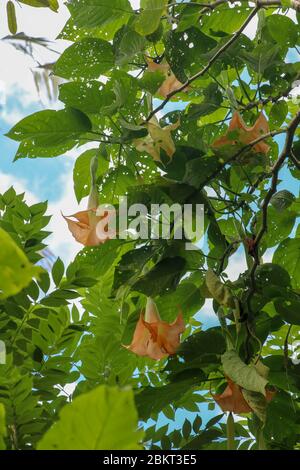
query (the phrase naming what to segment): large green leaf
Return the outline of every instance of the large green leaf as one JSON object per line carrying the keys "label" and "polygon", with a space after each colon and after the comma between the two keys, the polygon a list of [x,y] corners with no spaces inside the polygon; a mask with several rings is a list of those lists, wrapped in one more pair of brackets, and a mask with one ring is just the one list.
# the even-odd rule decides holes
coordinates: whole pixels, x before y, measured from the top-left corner
{"label": "large green leaf", "polygon": [[144,49],[146,45],[146,41],[144,37],[135,31],[124,26],[120,32],[116,34],[115,39],[114,45],[116,60],[117,65],[123,65],[133,60],[136,55],[141,53]]}
{"label": "large green leaf", "polygon": [[42,438],[38,445],[39,450],[128,450],[141,449],[138,443],[142,436],[142,432],[137,431],[137,414],[134,405],[133,393],[127,389],[122,389],[115,387],[108,387],[103,385],[98,387],[87,393],[75,398],[73,402],[67,405],[61,410],[59,419]]}
{"label": "large green leaf", "polygon": [[227,376],[234,382],[247,390],[255,392],[259,392],[266,396],[266,387],[268,380],[261,376],[258,372],[254,365],[248,365],[243,362],[238,355],[235,350],[230,350],[223,354],[222,359],[222,363],[225,375]]}
{"label": "large green leaf", "polygon": [[90,114],[99,113],[102,109],[111,105],[114,100],[115,96],[113,92],[106,89],[103,84],[95,80],[85,82],[77,81],[62,84],[59,91],[59,99],[68,106],[76,108],[86,113]]}
{"label": "large green leaf", "polygon": [[23,119],[8,132],[7,136],[16,141],[24,141],[31,147],[48,147],[59,146],[67,143],[73,141],[73,147],[83,133],[91,130],[91,123],[87,116],[80,111],[72,108],[65,108],[67,109],[57,111],[51,110],[40,111],[29,116]]}
{"label": "large green leaf", "polygon": [[54,68],[54,72],[61,77],[69,79],[80,79],[83,77],[91,79],[96,78],[110,70],[114,64],[113,50],[110,43],[101,39],[93,38],[87,38],[75,43],[63,52],[56,63]]}
{"label": "large green leaf", "polygon": [[222,5],[221,7],[213,11],[208,17],[205,15],[202,20],[203,25],[201,29],[205,33],[209,34],[213,36],[222,36],[222,33],[231,34],[235,32],[243,23],[249,14],[249,10],[240,8],[240,9],[232,11],[227,5]]}
{"label": "large green leaf", "polygon": [[164,292],[167,292],[175,289],[182,275],[183,275],[186,262],[182,257],[175,257],[173,258],[166,258],[161,261],[152,269],[133,284],[133,289],[153,297]]}
{"label": "large green leaf", "polygon": [[74,191],[78,202],[80,202],[82,198],[88,196],[90,192],[91,184],[90,165],[93,158],[97,156],[98,165],[96,177],[98,177],[107,171],[109,166],[109,161],[102,156],[101,149],[89,149],[80,155],[76,160],[74,167],[73,173]]}
{"label": "large green leaf", "polygon": [[24,253],[14,241],[7,232],[0,228],[0,244],[1,248],[0,255],[0,269],[1,273],[0,280],[0,299],[4,299],[8,297],[16,294],[29,284],[33,277],[37,277],[42,272],[42,268],[31,264]]}
{"label": "large green leaf", "polygon": [[99,28],[116,20],[120,20],[120,25],[125,24],[133,13],[129,0],[74,0],[68,4],[68,7],[76,25],[80,28],[93,28],[95,27]]}
{"label": "large green leaf", "polygon": [[167,0],[141,0],[141,6],[142,10],[141,12],[135,21],[134,26],[135,24],[135,30],[140,34],[145,36],[155,32],[159,25],[161,17],[164,11],[167,4]]}
{"label": "large green leaf", "polygon": [[47,7],[54,11],[57,11],[59,7],[59,5],[58,0],[19,0],[20,3],[34,7]]}
{"label": "large green leaf", "polygon": [[268,28],[270,34],[275,42],[286,47],[294,47],[297,43],[297,39],[299,42],[299,29],[292,19],[291,19],[286,16],[277,14],[272,14],[274,15],[269,16],[266,21]]}
{"label": "large green leaf", "polygon": [[300,239],[298,238],[293,239],[289,238],[280,243],[275,252],[273,256],[273,262],[282,267],[289,273],[291,280],[292,286],[296,289],[300,289]]}

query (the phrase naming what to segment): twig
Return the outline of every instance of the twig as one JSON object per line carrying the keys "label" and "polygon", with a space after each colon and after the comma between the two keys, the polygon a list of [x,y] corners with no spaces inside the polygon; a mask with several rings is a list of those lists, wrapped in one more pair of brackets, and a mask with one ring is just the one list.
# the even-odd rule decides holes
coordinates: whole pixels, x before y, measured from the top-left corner
{"label": "twig", "polygon": [[154,110],[152,110],[146,119],[146,123],[158,112],[163,109],[173,96],[182,91],[197,79],[203,76],[211,67],[220,56],[233,44],[250,22],[257,13],[261,6],[256,6],[251,12],[245,21],[242,25],[233,35],[213,56],[208,62],[206,66],[201,70],[191,77],[181,86],[177,89],[168,94],[161,104],[157,106]]}
{"label": "twig", "polygon": [[[278,181],[279,172],[286,158],[291,155],[292,146],[295,133],[300,121],[300,110],[291,122],[286,130],[286,137],[284,146],[278,159],[271,169],[272,178],[270,187],[264,199],[262,206],[262,225],[254,241],[253,248],[258,251],[258,246],[267,230],[268,226],[268,207],[272,197],[276,193]],[[249,274],[250,286],[246,300],[249,315],[251,312],[251,299],[255,292],[255,276],[256,270],[259,264],[259,258],[257,257],[253,264]]]}
{"label": "twig", "polygon": [[247,144],[231,157],[227,160],[221,168],[217,168],[205,181],[202,185],[204,187],[222,171],[228,163],[230,163],[234,161],[239,157],[249,150],[258,143],[270,137],[273,137],[280,134],[287,132],[287,130],[285,129],[280,129],[282,130],[272,131],[266,134],[260,136],[256,139]]}

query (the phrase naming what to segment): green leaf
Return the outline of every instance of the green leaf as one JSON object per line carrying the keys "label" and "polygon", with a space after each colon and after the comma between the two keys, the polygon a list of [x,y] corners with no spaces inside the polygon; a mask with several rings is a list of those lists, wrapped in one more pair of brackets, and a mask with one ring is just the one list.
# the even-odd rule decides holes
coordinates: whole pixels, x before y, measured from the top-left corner
{"label": "green leaf", "polygon": [[288,113],[288,105],[286,101],[285,100],[281,100],[276,103],[274,103],[271,109],[269,117],[270,119],[270,123],[274,126],[272,127],[277,128],[279,127],[283,124]]}
{"label": "green leaf", "polygon": [[[225,349],[225,341],[219,326],[214,328],[210,328],[204,331],[200,331],[192,335],[185,340],[181,345],[179,353],[183,357],[185,361],[191,361],[195,360],[195,362],[201,359],[201,356],[208,354],[213,354],[220,355],[224,353]],[[200,317],[201,320],[201,314]]]}
{"label": "green leaf", "polygon": [[183,437],[186,439],[188,439],[190,436],[192,428],[191,424],[189,420],[185,419],[184,423],[183,424],[182,429]]}
{"label": "green leaf", "polygon": [[267,286],[273,286],[288,287],[290,284],[290,277],[287,271],[281,266],[276,264],[270,263],[265,263],[258,266],[255,273],[255,280],[257,288],[263,291]]}
{"label": "green leaf", "polygon": [[73,44],[63,52],[55,64],[54,69],[55,74],[61,77],[69,79],[80,79],[84,77],[89,79],[98,78],[101,74],[105,74],[107,72],[113,67],[114,63],[113,49],[110,43],[101,39],[93,38],[87,38]]}
{"label": "green leaf", "polygon": [[300,302],[299,298],[294,298],[293,299],[291,295],[287,298],[282,298],[276,299],[274,303],[277,313],[288,323],[296,325],[300,325]]}
{"label": "green leaf", "polygon": [[208,115],[218,110],[223,100],[223,97],[221,93],[218,89],[218,84],[212,83],[203,91],[204,99],[200,104],[190,104],[188,111],[188,119],[197,119],[202,116]]}
{"label": "green leaf", "polygon": [[135,30],[142,35],[145,36],[155,32],[159,26],[161,18],[167,4],[167,0],[141,0],[141,6],[142,10],[137,18],[134,23]]}
{"label": "green leaf", "polygon": [[199,435],[190,441],[181,448],[181,450],[200,450],[204,449],[216,439],[220,438],[223,434],[221,430],[217,428],[211,428],[201,432]]}
{"label": "green leaf", "polygon": [[72,108],[65,108],[67,109],[57,111],[51,110],[40,111],[29,116],[23,119],[8,132],[7,136],[14,140],[21,141],[26,141],[26,144],[32,147],[36,146],[41,147],[50,147],[62,145],[72,140],[78,140],[82,134],[91,129],[91,123],[87,116],[80,111]]}
{"label": "green leaf", "polygon": [[120,20],[120,26],[127,23],[128,19],[133,15],[133,11],[128,0],[73,0],[72,3],[67,4],[76,25],[80,28],[100,28],[107,24],[109,25],[116,20]]}
{"label": "green leaf", "polygon": [[0,403],[0,450],[5,450],[6,446],[5,445],[4,437],[5,438],[7,433],[6,431],[5,412],[5,408],[3,404],[4,403]]}
{"label": "green leaf", "polygon": [[43,8],[47,7],[54,11],[57,11],[59,7],[58,0],[17,0],[21,3],[34,7],[39,7]]}
{"label": "green leaf", "polygon": [[[275,246],[282,241],[288,237],[294,226],[297,214],[293,211],[291,209],[287,210],[281,211],[276,210],[274,206],[269,206],[268,211],[268,230],[264,237],[262,241],[262,245],[269,248]],[[261,225],[262,216],[261,211],[257,216],[258,221],[257,226],[258,231]]]}
{"label": "green leaf", "polygon": [[73,402],[67,405],[61,410],[59,419],[46,433],[38,444],[38,450],[136,450],[141,448],[138,443],[142,437],[142,432],[137,430],[138,421],[133,398],[133,393],[128,389],[123,389],[101,385],[93,390],[74,399]]}
{"label": "green leaf", "polygon": [[157,301],[157,304],[159,311],[163,312],[163,317],[165,321],[171,321],[174,317],[175,312],[177,312],[179,307],[183,314],[184,319],[188,320],[191,316],[195,314],[203,304],[204,302],[201,297],[199,289],[191,282],[184,282],[179,285],[175,291],[168,294],[162,295],[160,297]]}
{"label": "green leaf", "polygon": [[54,264],[52,268],[52,277],[56,286],[58,286],[59,285],[64,273],[64,265],[61,259],[58,257]]}
{"label": "green leaf", "polygon": [[273,262],[282,267],[289,273],[291,280],[292,287],[296,289],[300,289],[300,239],[298,238],[293,239],[289,238],[280,243],[273,256]]}
{"label": "green leaf", "polygon": [[233,11],[225,5],[223,5],[212,12],[208,17],[206,14],[202,20],[202,25],[201,29],[203,32],[216,37],[224,35],[221,33],[230,34],[235,32],[243,23],[248,16],[250,11],[245,8],[235,9],[232,15]]}
{"label": "green leaf", "polygon": [[266,421],[266,417],[267,401],[265,397],[260,393],[251,391],[244,389],[242,389],[242,393],[244,398],[250,407],[258,417],[263,423]]}
{"label": "green leaf", "polygon": [[20,248],[16,244],[10,236],[10,235],[0,228],[0,244],[1,248],[0,255],[0,269],[1,273],[0,280],[0,299],[4,299],[18,293],[30,283],[33,277],[38,277],[43,270],[37,266],[33,266],[28,260],[26,256]]}
{"label": "green leaf", "polygon": [[161,261],[152,269],[135,283],[132,285],[133,290],[136,290],[143,293],[148,296],[154,297],[159,294],[175,289],[175,288],[183,273],[186,263],[184,259],[179,257],[172,258],[166,258]]}
{"label": "green leaf", "polygon": [[59,99],[68,106],[76,108],[88,114],[100,113],[102,109],[111,105],[115,97],[114,93],[106,88],[103,84],[95,80],[85,82],[77,81],[66,83],[60,86],[59,93]]}
{"label": "green leaf", "polygon": [[[297,423],[298,415],[296,405],[290,394],[282,390],[278,390],[271,402],[269,404],[267,410],[267,416],[266,423],[264,427],[264,434],[272,446],[272,440],[275,444],[282,441],[287,443],[287,448],[293,448],[293,441],[295,441],[297,433],[296,429],[298,425]],[[285,440],[289,437],[289,441]]]}
{"label": "green leaf", "polygon": [[142,77],[139,81],[138,83],[141,88],[146,90],[150,92],[151,94],[155,94],[165,79],[165,76],[160,71],[150,72],[146,70]]}
{"label": "green leaf", "polygon": [[89,149],[79,156],[76,160],[74,167],[73,174],[74,190],[78,203],[85,197],[89,195],[91,186],[90,169],[91,159],[97,156],[98,161],[98,165],[96,177],[100,176],[108,170],[109,166],[109,162],[101,153],[101,149]]}
{"label": "green leaf", "polygon": [[254,365],[246,365],[240,358],[235,350],[230,350],[222,355],[222,363],[224,371],[224,374],[228,376],[231,380],[243,388],[247,390],[262,393],[265,397],[266,393],[265,388],[268,382],[265,378],[260,375]]}
{"label": "green leaf", "polygon": [[273,207],[279,211],[286,209],[294,202],[296,198],[295,197],[292,193],[287,190],[283,190],[276,192],[272,197],[270,202],[273,206]]}
{"label": "green leaf", "polygon": [[177,78],[182,82],[186,81],[187,75],[191,75],[199,70],[199,62],[201,63],[206,61],[205,56],[210,50],[216,46],[216,41],[202,32],[198,27],[191,27],[183,31],[177,31],[177,29],[168,31],[164,37],[165,53],[166,59]]}
{"label": "green leaf", "polygon": [[[121,66],[133,60],[137,54],[141,54],[147,44],[145,38],[135,31],[125,27],[121,32],[116,34],[115,39],[114,45],[116,61],[116,64]],[[121,38],[118,38],[118,34],[120,34]]]}
{"label": "green leaf", "polygon": [[210,179],[217,172],[222,168],[222,163],[219,162],[219,159],[214,156],[212,157],[206,157],[196,158],[191,160],[187,162],[186,167],[186,172],[183,181],[188,184],[198,189],[200,189],[205,186]]}
{"label": "green leaf", "polygon": [[267,17],[267,26],[270,34],[275,42],[285,47],[294,47],[297,42],[299,35],[299,30],[297,26],[291,19],[286,16],[278,14],[274,14]]}

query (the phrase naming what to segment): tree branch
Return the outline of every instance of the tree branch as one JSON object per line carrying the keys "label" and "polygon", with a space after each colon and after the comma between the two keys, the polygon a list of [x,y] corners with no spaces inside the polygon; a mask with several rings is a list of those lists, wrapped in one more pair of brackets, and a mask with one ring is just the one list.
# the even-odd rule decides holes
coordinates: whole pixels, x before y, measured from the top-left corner
{"label": "tree branch", "polygon": [[203,76],[210,68],[221,55],[233,44],[250,22],[257,13],[261,6],[256,6],[251,12],[243,24],[233,35],[214,55],[208,62],[206,66],[201,70],[187,80],[182,86],[168,94],[166,98],[162,102],[162,103],[153,110],[150,113],[146,119],[146,123],[159,111],[163,109],[173,96],[182,91],[197,79]]}
{"label": "tree branch", "polygon": [[[264,199],[262,206],[262,225],[254,241],[254,249],[258,250],[259,244],[267,230],[268,207],[272,197],[276,192],[277,188],[279,172],[286,158],[290,156],[292,151],[292,146],[295,133],[300,122],[300,110],[291,122],[286,131],[286,137],[284,146],[282,151],[278,159],[274,165],[271,170],[272,177],[270,189],[268,191]],[[255,273],[257,268],[259,264],[259,256],[254,261],[249,276],[251,284],[250,289],[248,293],[247,300],[248,310],[250,314],[251,311],[251,299],[255,291]]]}
{"label": "tree branch", "polygon": [[[224,4],[247,3],[248,5],[249,1],[247,0],[216,0],[215,2],[207,3],[183,2],[175,4],[170,5],[176,6],[183,5],[189,5],[193,6],[198,5],[203,8],[200,13],[201,14],[211,11],[215,9],[220,5]],[[276,7],[291,8],[297,10],[295,11],[300,11],[300,4],[299,0],[290,0],[290,5],[288,6],[284,4],[281,0],[256,0],[258,1],[253,0],[252,3],[256,3],[257,6],[264,7]]]}

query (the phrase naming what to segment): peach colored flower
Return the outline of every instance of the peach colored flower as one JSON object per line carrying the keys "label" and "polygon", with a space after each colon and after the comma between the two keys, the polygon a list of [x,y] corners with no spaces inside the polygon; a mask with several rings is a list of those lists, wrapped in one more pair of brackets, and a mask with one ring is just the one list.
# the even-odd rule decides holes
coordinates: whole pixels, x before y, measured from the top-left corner
{"label": "peach colored flower", "polygon": [[[244,144],[248,144],[263,135],[268,133],[270,131],[267,119],[262,112],[252,127],[247,127],[239,113],[235,112],[230,122],[228,130],[226,134],[215,141],[212,145],[215,149],[227,145],[233,145],[239,142]],[[253,146],[253,149],[258,153],[267,154],[270,147],[262,140]],[[235,131],[238,131],[238,136],[233,138],[229,135]]]}
{"label": "peach colored flower", "polygon": [[[76,241],[77,241],[85,246],[96,246],[103,243],[112,237],[112,233],[107,230],[109,221],[112,216],[112,212],[110,211],[105,212],[103,216],[97,216],[96,212],[96,208],[92,208],[87,210],[81,211],[69,216],[63,216],[67,223],[69,229]],[[101,221],[101,227],[98,226]]]}
{"label": "peach colored flower", "polygon": [[174,322],[170,324],[162,320],[159,315],[156,305],[151,298],[148,298],[146,308],[145,317],[141,314],[136,326],[131,344],[125,347],[140,356],[147,356],[155,360],[159,360],[173,354],[175,354],[180,344],[180,334],[184,332],[185,326],[181,312]]}
{"label": "peach colored flower", "polygon": [[[244,413],[248,413],[253,411],[245,399],[242,392],[242,388],[231,380],[232,379],[227,378],[228,385],[227,386],[222,394],[212,394],[213,398],[219,405],[223,412],[232,412],[237,414]],[[275,392],[266,390],[266,398],[267,402],[271,401],[275,393]]]}
{"label": "peach colored flower", "polygon": [[[148,66],[148,72],[154,72],[158,71],[162,73],[165,77],[165,79],[157,91],[157,95],[158,94],[165,98],[171,93],[179,89],[183,85],[176,77],[172,71],[168,63],[164,62],[159,64],[152,61],[153,60],[146,59]],[[183,91],[187,91],[186,87]]]}
{"label": "peach colored flower", "polygon": [[146,137],[134,140],[133,144],[134,144],[136,149],[140,152],[146,152],[150,154],[155,161],[160,161],[160,149],[164,150],[170,159],[171,159],[176,149],[175,145],[172,138],[171,131],[172,131],[178,128],[180,124],[179,121],[173,124],[170,124],[162,128],[160,126],[155,116],[147,123],[148,134]]}
{"label": "peach colored flower", "polygon": [[252,411],[252,410],[244,398],[240,386],[239,386],[229,379],[227,379],[228,384],[223,393],[221,394],[216,394],[212,395],[214,399],[219,405],[223,412],[233,412],[237,414],[242,413],[248,413]]}

